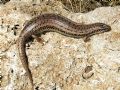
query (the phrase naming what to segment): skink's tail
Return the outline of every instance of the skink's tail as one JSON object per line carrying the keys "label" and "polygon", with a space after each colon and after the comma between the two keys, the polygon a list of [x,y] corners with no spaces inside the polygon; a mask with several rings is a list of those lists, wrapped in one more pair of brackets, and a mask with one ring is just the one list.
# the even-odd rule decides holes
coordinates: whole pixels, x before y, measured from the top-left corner
{"label": "skink's tail", "polygon": [[26,56],[26,51],[25,44],[26,44],[24,39],[26,38],[19,37],[18,44],[18,48],[20,59],[24,69],[25,69],[26,72],[28,77],[29,77],[29,78],[31,85],[31,90],[34,90],[33,80],[31,72],[29,68],[28,59],[27,54]]}

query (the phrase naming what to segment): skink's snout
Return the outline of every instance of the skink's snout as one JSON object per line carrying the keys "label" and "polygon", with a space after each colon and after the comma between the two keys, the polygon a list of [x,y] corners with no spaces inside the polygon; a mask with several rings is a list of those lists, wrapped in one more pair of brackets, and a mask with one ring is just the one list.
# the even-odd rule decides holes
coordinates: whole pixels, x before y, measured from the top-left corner
{"label": "skink's snout", "polygon": [[103,31],[104,30],[106,32],[110,31],[111,29],[111,27],[110,26],[106,24],[102,24],[101,26]]}

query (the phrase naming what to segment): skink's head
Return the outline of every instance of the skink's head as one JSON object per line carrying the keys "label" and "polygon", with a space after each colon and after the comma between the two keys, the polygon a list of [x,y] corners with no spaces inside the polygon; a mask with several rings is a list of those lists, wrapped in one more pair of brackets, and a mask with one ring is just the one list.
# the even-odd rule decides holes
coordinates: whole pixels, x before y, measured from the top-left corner
{"label": "skink's head", "polygon": [[102,30],[106,32],[111,30],[111,27],[110,26],[106,24],[100,23],[101,29]]}
{"label": "skink's head", "polygon": [[95,26],[96,24],[96,29],[99,29],[97,31],[99,32],[97,33],[107,32],[111,30],[111,27],[109,25],[102,23],[96,23]]}
{"label": "skink's head", "polygon": [[110,31],[111,29],[111,27],[110,26],[103,23],[95,23],[91,25],[89,26],[91,27],[89,27],[91,31],[90,32],[89,34],[91,35],[98,34]]}
{"label": "skink's head", "polygon": [[92,36],[92,35],[99,34],[110,31],[111,29],[111,27],[110,26],[103,23],[94,23],[90,25],[89,24],[87,28],[89,28],[89,33],[88,34]]}

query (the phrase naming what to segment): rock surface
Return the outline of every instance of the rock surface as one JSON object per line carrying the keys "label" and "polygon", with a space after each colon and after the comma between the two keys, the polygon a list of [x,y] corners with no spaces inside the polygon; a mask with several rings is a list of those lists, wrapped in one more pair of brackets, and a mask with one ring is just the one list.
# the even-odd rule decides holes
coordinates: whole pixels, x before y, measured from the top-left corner
{"label": "rock surface", "polygon": [[[54,3],[51,3],[51,5],[47,5],[44,3],[34,5],[30,3],[24,2],[10,2],[5,5],[0,5],[0,48],[1,70],[1,74],[0,78],[1,82],[2,90],[28,90],[30,87],[29,80],[21,63],[19,57],[16,42],[25,22],[33,17],[42,13],[58,13],[76,22],[81,23],[91,23],[100,22],[105,23],[111,26],[112,30],[109,32],[93,36],[92,36],[90,41],[86,43],[81,39],[76,39],[59,35],[61,34],[51,32],[41,36],[46,42],[44,46],[43,46],[35,40],[31,43],[29,48],[27,48],[27,52],[29,59],[29,63],[33,76],[34,84],[37,90],[120,90],[120,6],[114,7],[104,7],[98,8],[88,13],[71,13],[67,11],[62,8],[62,4],[58,2]],[[92,73],[89,78],[89,73],[85,73],[84,71]],[[87,77],[88,75],[88,78],[84,78]]]}

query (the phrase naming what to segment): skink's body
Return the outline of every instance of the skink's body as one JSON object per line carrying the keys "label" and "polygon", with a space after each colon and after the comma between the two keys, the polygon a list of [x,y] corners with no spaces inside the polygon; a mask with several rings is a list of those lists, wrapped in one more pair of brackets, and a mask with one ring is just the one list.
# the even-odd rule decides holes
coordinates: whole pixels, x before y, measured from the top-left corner
{"label": "skink's body", "polygon": [[[69,19],[64,17],[57,14],[44,14],[40,15],[32,19],[26,24],[21,33],[18,40],[18,46],[20,59],[25,70],[27,74],[28,75],[31,82],[32,87],[33,85],[33,81],[31,72],[29,68],[28,62],[28,58],[26,54],[26,42],[32,35],[36,35],[48,32],[56,32],[61,34],[67,36],[75,38],[81,38],[86,37],[86,38],[91,36],[97,34],[109,31],[111,30],[111,27],[105,24],[101,23],[87,24],[88,25],[82,24],[81,24],[74,22]],[[32,88],[33,90],[33,87]]]}

